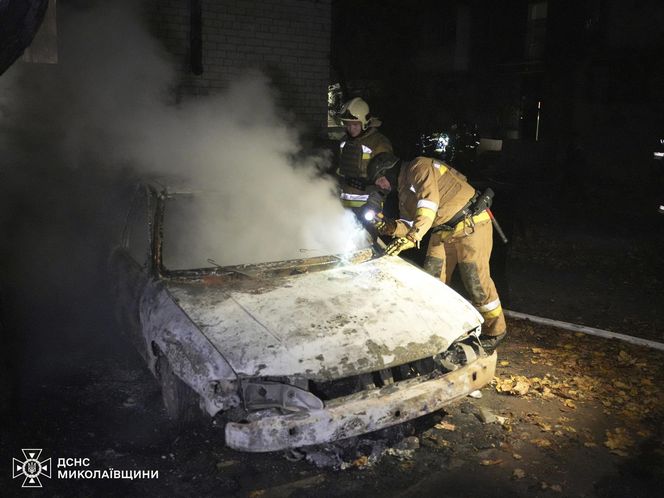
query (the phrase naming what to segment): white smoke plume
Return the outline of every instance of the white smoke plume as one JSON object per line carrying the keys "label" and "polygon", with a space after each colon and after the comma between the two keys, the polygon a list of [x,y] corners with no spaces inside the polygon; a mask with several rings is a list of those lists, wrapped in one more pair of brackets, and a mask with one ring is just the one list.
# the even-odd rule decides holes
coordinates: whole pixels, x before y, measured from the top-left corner
{"label": "white smoke plume", "polygon": [[180,224],[167,226],[165,254],[172,257],[174,267],[201,266],[208,257],[220,264],[247,263],[343,252],[364,238],[353,216],[340,207],[333,181],[319,173],[330,165],[328,156],[302,158],[298,136],[286,110],[279,109],[269,80],[257,70],[251,71],[217,95],[174,103],[173,89],[176,84],[175,64],[139,21],[140,12],[129,3],[115,2],[111,5],[62,16],[60,65],[36,70],[18,64],[0,79],[0,130],[17,130],[31,138],[15,148],[13,165],[3,166],[10,170],[22,161],[38,161],[78,170],[128,169],[175,185],[174,190],[207,190],[218,194],[206,197],[202,212],[178,209]]}

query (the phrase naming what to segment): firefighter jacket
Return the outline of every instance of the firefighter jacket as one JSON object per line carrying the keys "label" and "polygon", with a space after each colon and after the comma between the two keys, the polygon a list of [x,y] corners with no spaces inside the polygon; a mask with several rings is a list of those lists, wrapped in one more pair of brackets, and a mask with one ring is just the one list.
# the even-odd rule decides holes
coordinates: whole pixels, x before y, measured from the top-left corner
{"label": "firefighter jacket", "polygon": [[374,127],[370,127],[355,139],[346,135],[340,144],[340,153],[339,174],[344,177],[367,179],[367,169],[370,159],[383,152],[392,152],[392,146],[389,140]]}
{"label": "firefighter jacket", "polygon": [[338,173],[341,178],[342,189],[341,198],[344,207],[360,207],[367,201],[366,183],[368,182],[367,171],[369,161],[378,154],[385,152],[393,152],[392,146],[389,140],[376,129],[380,122],[373,119],[366,131],[354,139],[346,135],[340,144],[340,159]]}
{"label": "firefighter jacket", "polygon": [[449,221],[466,206],[475,194],[475,189],[466,182],[466,177],[452,167],[441,161],[423,157],[418,157],[402,167],[398,180],[398,187],[399,207],[401,219],[397,221],[396,237],[406,235],[418,243],[431,227],[444,224]]}

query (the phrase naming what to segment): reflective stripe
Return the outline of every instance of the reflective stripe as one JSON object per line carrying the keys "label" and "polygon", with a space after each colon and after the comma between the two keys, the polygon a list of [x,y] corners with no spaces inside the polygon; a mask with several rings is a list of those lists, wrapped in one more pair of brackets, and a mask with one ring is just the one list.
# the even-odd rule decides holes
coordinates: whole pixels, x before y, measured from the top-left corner
{"label": "reflective stripe", "polygon": [[446,173],[448,170],[448,168],[443,164],[436,161],[433,161],[433,167],[437,170],[438,170],[441,175]]}
{"label": "reflective stripe", "polygon": [[413,226],[413,222],[412,220],[400,219],[398,221],[402,222],[411,227]]}
{"label": "reflective stripe", "polygon": [[411,191],[414,193],[416,193],[416,189],[415,189],[414,185],[411,185],[409,189]]}
{"label": "reflective stripe", "polygon": [[486,304],[481,306],[476,306],[477,311],[481,312],[479,313],[490,311],[495,309],[501,305],[500,299],[498,298]]}
{"label": "reflective stripe", "polygon": [[341,204],[342,202],[342,206],[350,208],[358,208],[363,206],[366,205],[366,200],[348,200],[342,199]]}
{"label": "reflective stripe", "polygon": [[367,153],[363,153],[362,155],[362,159],[365,160],[369,160],[371,158],[371,154]]}
{"label": "reflective stripe", "polygon": [[438,210],[438,204],[432,201],[431,201],[424,199],[420,199],[417,203],[417,208],[426,208],[431,210],[435,212]]}
{"label": "reflective stripe", "polygon": [[[476,224],[485,221],[489,221],[490,217],[487,211],[483,211],[483,212],[479,214],[472,217],[472,221]],[[454,227],[452,233],[456,232],[460,230],[463,230],[465,226],[466,220],[462,220]]]}
{"label": "reflective stripe", "polygon": [[371,154],[373,152],[372,149],[365,145],[362,145],[362,150],[363,154]]}
{"label": "reflective stripe", "polygon": [[339,197],[343,200],[358,201],[362,201],[366,202],[368,200],[369,196],[368,194],[353,194],[342,192]]}
{"label": "reflective stripe", "polygon": [[497,308],[490,311],[480,312],[482,316],[486,319],[496,318],[496,317],[500,316],[503,312],[502,306],[499,305]]}
{"label": "reflective stripe", "polygon": [[343,149],[345,147],[346,143],[347,142],[343,141],[340,144],[340,148]]}
{"label": "reflective stripe", "polygon": [[472,217],[472,220],[476,223],[478,223],[484,221],[490,221],[490,217],[487,211],[485,210],[479,214]]}
{"label": "reflective stripe", "polygon": [[421,215],[431,219],[435,219],[436,213],[436,212],[428,208],[417,208],[416,213],[416,215]]}

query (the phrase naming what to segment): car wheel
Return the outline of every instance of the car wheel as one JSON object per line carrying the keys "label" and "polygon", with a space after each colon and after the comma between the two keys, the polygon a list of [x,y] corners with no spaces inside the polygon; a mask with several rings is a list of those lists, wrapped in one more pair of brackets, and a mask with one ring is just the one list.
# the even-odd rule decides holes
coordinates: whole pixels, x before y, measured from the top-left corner
{"label": "car wheel", "polygon": [[161,385],[162,397],[164,405],[168,418],[180,425],[187,425],[197,420],[200,414],[200,410],[198,406],[199,398],[196,392],[194,391],[174,373],[168,360],[165,356],[160,355],[157,360],[156,368]]}

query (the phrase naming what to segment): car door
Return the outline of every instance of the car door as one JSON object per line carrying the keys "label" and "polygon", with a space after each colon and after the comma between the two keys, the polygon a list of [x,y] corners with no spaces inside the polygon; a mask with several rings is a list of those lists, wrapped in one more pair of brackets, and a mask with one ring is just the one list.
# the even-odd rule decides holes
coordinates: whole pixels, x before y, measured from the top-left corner
{"label": "car door", "polygon": [[141,186],[136,191],[133,197],[124,228],[120,245],[113,251],[110,264],[111,278],[116,305],[116,312],[120,326],[141,355],[147,360],[148,356],[148,345],[142,330],[139,312],[140,300],[152,275],[152,257],[151,252],[155,203],[154,199],[148,187]]}

